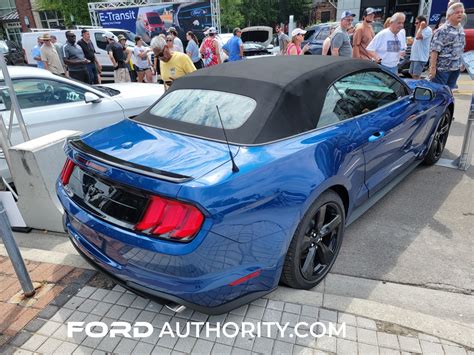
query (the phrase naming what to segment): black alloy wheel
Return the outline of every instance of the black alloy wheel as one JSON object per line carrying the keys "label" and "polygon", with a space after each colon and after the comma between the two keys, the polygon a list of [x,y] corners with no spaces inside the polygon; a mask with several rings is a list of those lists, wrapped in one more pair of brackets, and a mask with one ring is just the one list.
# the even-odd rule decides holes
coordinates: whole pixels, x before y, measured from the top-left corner
{"label": "black alloy wheel", "polygon": [[327,191],[320,196],[312,205],[301,222],[294,236],[289,248],[283,269],[282,281],[289,286],[294,288],[307,289],[311,288],[318,284],[327,274],[335,261],[341,246],[344,232],[345,216],[343,204],[339,196],[334,191]]}
{"label": "black alloy wheel", "polygon": [[434,136],[433,140],[429,149],[424,159],[423,163],[427,165],[432,165],[436,163],[440,158],[443,152],[448,138],[451,121],[451,115],[449,111],[446,111],[443,115]]}

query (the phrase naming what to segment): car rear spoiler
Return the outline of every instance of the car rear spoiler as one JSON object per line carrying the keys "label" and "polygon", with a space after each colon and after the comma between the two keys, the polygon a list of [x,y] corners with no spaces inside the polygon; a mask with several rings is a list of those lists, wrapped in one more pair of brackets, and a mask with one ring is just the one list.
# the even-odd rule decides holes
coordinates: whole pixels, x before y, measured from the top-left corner
{"label": "car rear spoiler", "polygon": [[193,180],[192,177],[152,168],[120,159],[104,153],[93,148],[83,142],[81,138],[77,137],[71,137],[66,140],[66,145],[76,151],[108,165],[135,173],[175,183],[184,183]]}

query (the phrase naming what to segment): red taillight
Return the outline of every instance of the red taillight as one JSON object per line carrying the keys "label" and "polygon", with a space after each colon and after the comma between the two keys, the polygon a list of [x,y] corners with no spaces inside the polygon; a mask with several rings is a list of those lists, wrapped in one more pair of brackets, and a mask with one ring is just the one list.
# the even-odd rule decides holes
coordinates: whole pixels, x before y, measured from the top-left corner
{"label": "red taillight", "polygon": [[184,203],[163,198],[156,196],[152,196],[147,209],[142,219],[135,227],[136,230],[146,232],[151,234],[169,238],[182,240],[191,238],[198,232],[204,219],[203,215],[196,207]]}
{"label": "red taillight", "polygon": [[68,158],[65,163],[61,173],[60,175],[60,179],[63,185],[68,185],[69,181],[75,166],[74,162]]}

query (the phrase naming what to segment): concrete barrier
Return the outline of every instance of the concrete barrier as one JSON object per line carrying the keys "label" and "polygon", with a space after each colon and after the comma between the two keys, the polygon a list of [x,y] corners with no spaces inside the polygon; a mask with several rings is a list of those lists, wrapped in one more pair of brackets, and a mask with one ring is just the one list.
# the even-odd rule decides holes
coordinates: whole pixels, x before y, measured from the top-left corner
{"label": "concrete barrier", "polygon": [[55,190],[55,184],[65,162],[65,155],[63,149],[63,145],[66,138],[72,136],[81,134],[77,131],[63,130],[11,147],[10,150],[12,165],[12,169],[11,174],[18,193],[18,206],[27,226],[33,228],[59,232],[63,232],[62,219],[63,210],[57,198]]}

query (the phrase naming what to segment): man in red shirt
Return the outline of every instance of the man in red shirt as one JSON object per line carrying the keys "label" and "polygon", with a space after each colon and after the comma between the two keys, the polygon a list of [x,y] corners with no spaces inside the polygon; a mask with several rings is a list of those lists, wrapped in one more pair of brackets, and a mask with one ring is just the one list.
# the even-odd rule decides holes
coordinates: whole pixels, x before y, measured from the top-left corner
{"label": "man in red shirt", "polygon": [[363,15],[363,19],[362,23],[357,26],[354,33],[353,38],[353,58],[364,59],[370,60],[371,58],[366,49],[368,45],[374,37],[374,31],[371,24],[374,20],[375,13],[375,9],[369,7],[364,11]]}

